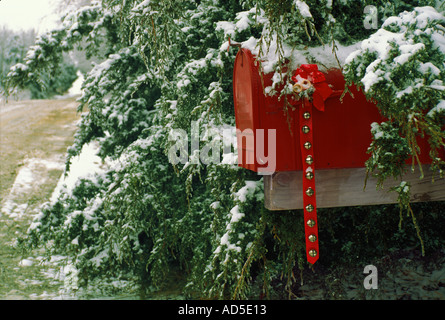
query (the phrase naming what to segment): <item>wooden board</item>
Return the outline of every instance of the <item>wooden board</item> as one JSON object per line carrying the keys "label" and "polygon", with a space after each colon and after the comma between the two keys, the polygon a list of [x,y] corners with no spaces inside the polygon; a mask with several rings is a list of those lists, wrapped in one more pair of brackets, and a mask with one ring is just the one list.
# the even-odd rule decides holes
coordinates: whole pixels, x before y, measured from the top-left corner
{"label": "wooden board", "polygon": [[[364,183],[366,175],[366,168],[349,168],[343,169],[315,170],[317,207],[321,208],[332,207],[340,207],[370,205],[397,203],[397,192],[388,192],[391,187],[398,185],[399,181],[392,179],[387,180],[382,189],[376,189],[376,179],[371,177],[368,178],[366,189],[364,191]],[[303,209],[302,192],[302,171],[294,171],[292,172],[277,172],[272,175],[264,176],[265,207],[270,210],[284,210]],[[403,177],[403,181],[408,181],[411,185],[411,202],[445,201],[445,178],[439,178],[439,174],[434,174],[434,184],[431,180],[433,173],[428,165],[421,166],[426,177],[420,180],[420,171],[417,167],[414,173],[410,172]]]}

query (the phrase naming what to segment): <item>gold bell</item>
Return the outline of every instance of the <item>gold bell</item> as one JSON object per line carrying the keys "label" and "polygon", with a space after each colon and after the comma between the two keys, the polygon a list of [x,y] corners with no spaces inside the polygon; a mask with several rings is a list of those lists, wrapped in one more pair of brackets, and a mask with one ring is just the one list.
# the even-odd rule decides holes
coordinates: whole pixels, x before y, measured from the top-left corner
{"label": "gold bell", "polygon": [[312,212],[314,210],[314,206],[310,204],[306,206],[306,210],[309,212]]}
{"label": "gold bell", "polygon": [[309,255],[312,257],[316,257],[317,255],[317,251],[313,249],[309,250]]}
{"label": "gold bell", "polygon": [[310,197],[312,197],[314,194],[315,193],[313,189],[312,188],[308,188],[306,191],[306,195]]}
{"label": "gold bell", "polygon": [[307,222],[307,225],[312,228],[313,227],[314,227],[316,223],[313,219],[309,219]]}
{"label": "gold bell", "polygon": [[311,243],[312,241],[312,243],[317,241],[317,237],[313,234],[312,234],[310,235],[309,235],[308,239]]}
{"label": "gold bell", "polygon": [[303,91],[303,88],[301,84],[297,83],[293,86],[293,91],[298,94],[299,93]]}
{"label": "gold bell", "polygon": [[310,142],[306,142],[304,145],[304,147],[308,150],[310,150],[312,148],[312,144]]}
{"label": "gold bell", "polygon": [[309,120],[311,118],[311,114],[309,112],[305,112],[303,115],[303,117],[305,120]]}
{"label": "gold bell", "polygon": [[308,180],[312,180],[314,177],[314,176],[313,172],[308,172],[306,173],[306,177]]}
{"label": "gold bell", "polygon": [[308,134],[310,132],[310,128],[307,126],[303,126],[302,128],[302,132],[306,134]]}
{"label": "gold bell", "polygon": [[311,165],[312,165],[314,161],[312,156],[310,155],[308,156],[307,156],[305,160],[306,164]]}

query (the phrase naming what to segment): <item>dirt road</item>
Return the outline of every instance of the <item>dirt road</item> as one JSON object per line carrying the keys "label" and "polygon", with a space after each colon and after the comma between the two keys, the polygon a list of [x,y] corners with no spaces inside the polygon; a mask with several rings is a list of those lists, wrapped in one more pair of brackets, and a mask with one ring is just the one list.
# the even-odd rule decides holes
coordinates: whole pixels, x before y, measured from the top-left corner
{"label": "dirt road", "polygon": [[3,200],[12,185],[20,167],[26,159],[35,158],[48,159],[64,157],[67,147],[73,142],[73,135],[76,129],[75,122],[80,118],[76,111],[78,103],[73,98],[61,100],[36,100],[13,102],[0,106],[0,144],[1,159],[0,178],[1,184],[0,191],[0,195]]}
{"label": "dirt road", "polygon": [[55,279],[48,281],[48,275],[53,272],[53,279],[58,271],[50,268],[43,258],[29,258],[25,256],[14,247],[15,238],[25,233],[33,217],[38,211],[40,205],[48,200],[64,169],[65,156],[67,147],[72,144],[77,122],[81,117],[76,111],[78,104],[74,98],[56,100],[37,100],[12,102],[0,105],[0,199],[1,203],[0,218],[0,299],[21,299],[44,298],[49,295],[54,297],[60,285]]}

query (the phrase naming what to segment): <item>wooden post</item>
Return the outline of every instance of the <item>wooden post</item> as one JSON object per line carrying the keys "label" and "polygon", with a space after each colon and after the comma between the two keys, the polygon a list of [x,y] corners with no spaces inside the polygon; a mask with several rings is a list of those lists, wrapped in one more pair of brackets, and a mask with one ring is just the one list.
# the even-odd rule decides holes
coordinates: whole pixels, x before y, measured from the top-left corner
{"label": "wooden post", "polygon": [[[420,180],[420,171],[417,167],[414,173],[410,171],[400,180],[388,179],[384,184],[382,189],[376,189],[377,180],[369,175],[365,191],[364,186],[366,174],[366,168],[356,168],[316,170],[315,178],[317,197],[317,208],[357,206],[385,204],[397,203],[397,192],[389,192],[390,187],[397,185],[402,180],[411,183],[411,202],[445,201],[445,178],[439,178],[438,174],[434,174],[434,183],[432,180],[433,173],[430,169],[430,166],[424,165],[422,167],[425,177]],[[272,175],[264,176],[264,185],[265,207],[270,210],[290,210],[303,208],[302,191],[302,171],[290,171],[288,172],[277,172]]]}

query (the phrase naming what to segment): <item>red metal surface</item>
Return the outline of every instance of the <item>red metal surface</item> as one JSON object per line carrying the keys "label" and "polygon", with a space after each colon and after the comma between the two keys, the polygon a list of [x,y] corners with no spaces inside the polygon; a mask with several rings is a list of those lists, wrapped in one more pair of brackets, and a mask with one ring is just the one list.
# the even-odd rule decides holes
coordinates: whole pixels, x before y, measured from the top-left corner
{"label": "red metal surface", "polygon": [[[238,147],[240,166],[256,172],[265,165],[258,162],[256,158],[254,145],[248,146],[246,142],[247,136],[254,138],[257,129],[265,129],[265,149],[267,154],[268,146],[267,129],[276,129],[276,166],[275,171],[294,171],[303,170],[300,149],[300,132],[298,124],[299,119],[298,112],[301,102],[297,102],[294,109],[288,108],[288,116],[284,111],[284,101],[280,101],[277,96],[271,97],[264,94],[263,86],[254,57],[248,49],[240,49],[235,60],[233,82],[236,124],[237,128],[244,133],[244,137],[238,133]],[[371,123],[383,121],[375,104],[366,100],[363,93],[353,85],[350,89],[354,97],[349,94],[345,95],[342,103],[339,95],[333,96],[325,101],[325,111],[322,112],[313,107],[313,130],[315,169],[364,167],[364,163],[370,157],[366,152],[372,140],[371,130]],[[337,69],[332,69],[325,73],[326,79],[334,90],[343,91],[345,83],[342,73]],[[423,163],[431,163],[427,152],[422,152],[419,159]],[[271,74],[263,75],[264,88],[271,85]],[[425,140],[418,142],[422,149],[427,145]],[[250,129],[253,136],[248,135]],[[290,118],[290,129],[288,124]]]}

